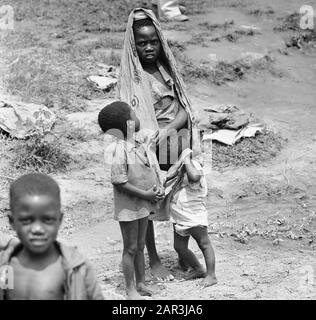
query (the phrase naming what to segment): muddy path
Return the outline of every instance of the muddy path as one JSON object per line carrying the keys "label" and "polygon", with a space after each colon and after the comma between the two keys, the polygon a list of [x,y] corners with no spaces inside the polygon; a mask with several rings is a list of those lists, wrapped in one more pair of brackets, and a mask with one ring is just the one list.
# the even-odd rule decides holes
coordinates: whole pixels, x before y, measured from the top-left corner
{"label": "muddy path", "polygon": [[[290,33],[275,32],[274,28],[279,22],[279,18],[298,10],[304,3],[300,1],[235,1],[210,1],[204,13],[190,15],[190,21],[182,25],[169,23],[164,25],[167,38],[183,44],[185,54],[196,63],[208,61],[211,66],[215,59],[231,62],[239,59],[246,53],[266,54],[273,60],[274,72],[262,70],[249,73],[242,79],[217,86],[203,78],[187,83],[190,95],[197,113],[202,112],[203,108],[213,104],[234,104],[263,120],[267,125],[287,139],[280,153],[269,161],[249,167],[229,168],[220,171],[212,170],[211,163],[206,161],[206,168],[209,187],[208,203],[210,236],[216,253],[218,284],[214,287],[202,289],[199,280],[183,282],[181,271],[177,269],[177,260],[172,244],[172,227],[169,222],[156,224],[156,241],[163,262],[175,276],[175,281],[168,283],[154,283],[147,269],[147,279],[158,290],[152,299],[316,299],[316,266],[315,262],[316,208],[316,126],[315,90],[316,74],[316,52],[315,47],[305,51],[285,47],[285,39]],[[95,123],[89,120],[113,97],[101,98],[90,100],[81,116],[97,133],[84,142],[75,141],[69,148],[71,154],[82,160],[82,164],[55,176],[61,185],[65,218],[60,238],[68,243],[77,245],[81,251],[91,259],[106,290],[119,295],[124,295],[123,277],[119,269],[122,243],[119,227],[112,217],[112,191],[109,179],[110,168],[103,164],[103,151],[109,140],[98,133]],[[246,26],[259,31],[250,36],[244,35],[235,41],[227,41],[227,35]],[[74,42],[88,42],[92,39],[101,39],[102,35],[89,33],[74,37]],[[211,31],[205,28],[206,23],[223,25],[226,21],[234,21],[226,28],[220,27]],[[202,262],[202,255],[192,241],[190,246]],[[1,227],[6,228],[6,220],[3,214],[0,218]],[[43,42],[48,41],[44,28],[40,34]],[[5,195],[1,201],[3,209],[8,206]],[[193,41],[198,35],[204,43]],[[260,15],[249,14],[258,8]],[[49,32],[60,31],[51,27]],[[219,37],[220,41],[213,41],[213,37]],[[56,45],[65,40],[58,39]]]}

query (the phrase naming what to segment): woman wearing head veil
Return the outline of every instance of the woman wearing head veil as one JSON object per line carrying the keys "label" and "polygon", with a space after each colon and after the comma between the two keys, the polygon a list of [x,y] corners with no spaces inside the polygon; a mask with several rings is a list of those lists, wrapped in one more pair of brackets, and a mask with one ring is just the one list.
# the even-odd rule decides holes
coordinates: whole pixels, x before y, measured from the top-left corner
{"label": "woman wearing head veil", "polygon": [[[161,170],[168,170],[177,160],[182,151],[193,146],[193,132],[192,128],[193,118],[190,102],[187,96],[182,78],[177,68],[174,57],[162,33],[160,25],[152,11],[140,8],[132,10],[128,20],[121,63],[118,84],[118,98],[132,106],[140,121],[141,129],[147,129],[155,142],[156,152]],[[153,222],[151,221],[148,226],[146,242],[152,274],[158,279],[171,280],[174,278],[162,265],[155,246]]]}

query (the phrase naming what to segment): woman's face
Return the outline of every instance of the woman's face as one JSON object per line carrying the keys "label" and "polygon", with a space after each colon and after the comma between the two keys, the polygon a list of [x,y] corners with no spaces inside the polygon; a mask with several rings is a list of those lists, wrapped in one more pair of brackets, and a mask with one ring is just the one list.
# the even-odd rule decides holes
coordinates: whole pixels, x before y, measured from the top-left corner
{"label": "woman's face", "polygon": [[154,64],[157,60],[160,54],[161,48],[161,44],[154,26],[143,26],[137,29],[136,29],[134,33],[136,49],[141,63],[144,65],[149,65]]}

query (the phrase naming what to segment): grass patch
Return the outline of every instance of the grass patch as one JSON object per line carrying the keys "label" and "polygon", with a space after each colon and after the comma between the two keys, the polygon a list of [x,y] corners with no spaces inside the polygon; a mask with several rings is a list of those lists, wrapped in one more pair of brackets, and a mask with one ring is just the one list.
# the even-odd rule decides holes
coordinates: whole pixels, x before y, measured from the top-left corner
{"label": "grass patch", "polygon": [[266,131],[258,134],[254,137],[240,139],[234,146],[228,146],[215,141],[212,144],[212,166],[216,169],[222,169],[230,167],[245,167],[258,164],[274,157],[279,153],[285,140],[281,136],[270,131]]}
{"label": "grass patch", "polygon": [[65,171],[72,160],[70,156],[63,147],[61,139],[55,137],[54,141],[48,141],[44,138],[39,136],[35,136],[25,141],[19,141],[15,146],[14,155],[15,155],[12,161],[12,166],[16,169],[22,171],[32,171],[46,173],[50,173],[60,171]]}
{"label": "grass patch", "polygon": [[[309,29],[305,30],[300,28],[300,22],[302,15],[296,12],[279,19],[281,21],[279,25],[273,28],[276,31],[281,32],[290,31],[294,31],[295,34],[286,39],[285,43],[287,47],[292,47],[300,49],[305,49],[311,46],[313,46],[316,41],[316,32],[315,28],[311,30]],[[316,23],[316,19],[314,17],[314,23]]]}
{"label": "grass patch", "polygon": [[188,45],[198,45],[202,47],[207,47],[207,40],[210,34],[207,32],[199,32],[201,33],[194,34],[191,39],[185,42]]}
{"label": "grass patch", "polygon": [[250,30],[236,30],[222,37],[231,42],[235,42],[241,38],[242,37],[253,36],[257,34],[259,34],[261,33],[257,31],[252,29],[248,29]]}
{"label": "grass patch", "polygon": [[217,85],[221,85],[227,82],[239,80],[244,78],[247,73],[252,72],[267,70],[273,75],[281,76],[272,65],[273,61],[269,56],[265,56],[262,58],[250,61],[243,59],[237,60],[232,62],[220,61],[212,68],[208,62],[201,61],[198,65],[191,60],[183,56],[180,56],[181,62],[181,72],[185,80],[189,81],[193,81],[199,79],[205,79]]}
{"label": "grass patch", "polygon": [[38,23],[46,25],[54,22],[56,26],[64,30],[73,30],[89,32],[109,32],[124,31],[129,14],[134,7],[149,7],[151,2],[143,0],[142,1],[136,0],[131,1],[127,0],[78,0],[74,1],[64,0],[50,0],[36,1],[12,0],[10,4],[14,7],[16,21],[35,21]]}
{"label": "grass patch", "polygon": [[68,138],[66,139],[74,141],[87,142],[89,139],[89,134],[87,130],[83,128],[75,127],[70,127],[72,128],[68,128],[65,133],[65,138]]}
{"label": "grass patch", "polygon": [[268,9],[256,9],[250,10],[249,9],[248,14],[253,15],[257,17],[266,16],[270,16],[274,14],[276,12],[270,7],[266,8]]}
{"label": "grass patch", "polygon": [[210,31],[219,30],[217,29],[222,29],[226,30],[232,26],[233,24],[234,26],[234,21],[232,20],[228,21],[225,21],[225,22],[221,24],[215,23],[217,24],[211,24],[208,22],[199,23],[199,26],[205,28]]}
{"label": "grass patch", "polygon": [[212,4],[210,0],[200,0],[198,1],[194,0],[185,0],[183,3],[187,9],[186,12],[191,15],[193,14],[197,14],[206,13]]}
{"label": "grass patch", "polygon": [[177,50],[181,52],[182,52],[186,49],[185,48],[184,44],[182,44],[175,40],[168,39],[167,42],[169,46],[171,49],[172,50]]}
{"label": "grass patch", "polygon": [[24,101],[28,101],[45,104],[49,107],[54,107],[75,112],[84,110],[86,105],[86,101],[94,98],[105,97],[103,92],[95,88],[86,80],[87,76],[98,72],[98,63],[110,64],[117,66],[120,64],[121,56],[118,51],[105,49],[105,43],[102,41],[99,42],[85,45],[64,45],[56,49],[38,48],[31,49],[30,52],[26,52],[18,57],[18,61],[8,68],[8,71],[4,77],[4,83],[8,92],[14,95],[19,95]]}
{"label": "grass patch", "polygon": [[316,41],[316,31],[315,30],[311,31],[303,32],[297,35],[291,36],[286,42],[286,46],[288,47],[292,47],[300,49],[308,48],[308,47],[313,45]]}
{"label": "grass patch", "polygon": [[291,30],[292,31],[300,31],[300,22],[301,16],[299,13],[295,12],[284,17],[277,19],[281,22],[273,29],[276,31],[282,32]]}

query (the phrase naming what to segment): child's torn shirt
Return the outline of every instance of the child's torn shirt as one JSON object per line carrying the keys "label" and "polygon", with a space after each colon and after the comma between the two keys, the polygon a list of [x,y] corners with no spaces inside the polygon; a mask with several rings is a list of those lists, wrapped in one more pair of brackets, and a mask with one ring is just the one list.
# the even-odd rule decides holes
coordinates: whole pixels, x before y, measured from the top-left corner
{"label": "child's torn shirt", "polygon": [[158,162],[154,156],[149,153],[153,152],[142,143],[137,142],[133,143],[122,140],[119,140],[116,145],[116,148],[114,153],[111,171],[111,181],[113,185],[114,195],[114,219],[120,221],[132,221],[146,217],[156,208],[156,205],[148,201],[128,194],[119,190],[117,185],[128,182],[139,189],[146,190],[150,190],[155,184],[158,188],[161,184],[157,172]]}

